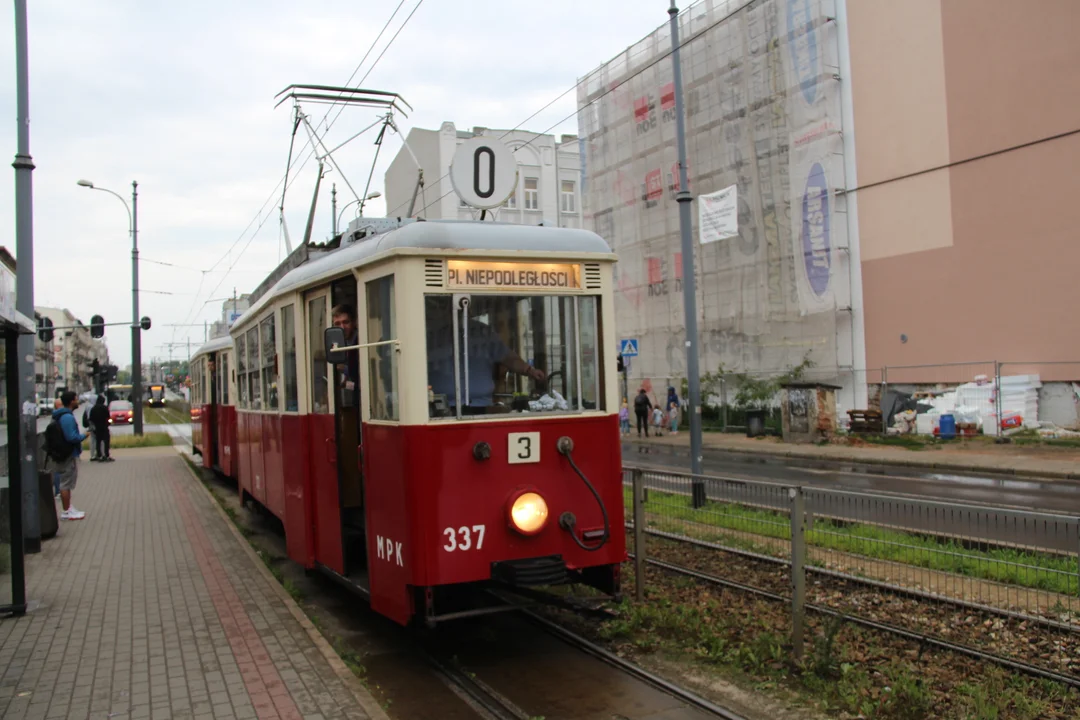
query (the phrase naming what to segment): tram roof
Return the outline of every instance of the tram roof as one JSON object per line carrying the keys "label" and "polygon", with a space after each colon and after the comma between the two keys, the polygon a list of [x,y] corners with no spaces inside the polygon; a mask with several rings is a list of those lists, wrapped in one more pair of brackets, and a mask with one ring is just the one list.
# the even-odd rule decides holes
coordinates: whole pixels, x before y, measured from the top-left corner
{"label": "tram roof", "polygon": [[201,346],[192,354],[192,359],[205,354],[231,348],[233,344],[231,336],[228,335],[213,339]]}
{"label": "tram roof", "polygon": [[612,250],[600,236],[588,230],[489,222],[451,220],[412,221],[395,229],[359,240],[293,269],[280,280],[233,324],[236,328],[263,311],[266,305],[279,296],[341,273],[345,269],[357,266],[372,258],[398,250],[442,253],[460,251],[488,251],[530,253],[563,253],[577,256],[594,254],[614,261]]}

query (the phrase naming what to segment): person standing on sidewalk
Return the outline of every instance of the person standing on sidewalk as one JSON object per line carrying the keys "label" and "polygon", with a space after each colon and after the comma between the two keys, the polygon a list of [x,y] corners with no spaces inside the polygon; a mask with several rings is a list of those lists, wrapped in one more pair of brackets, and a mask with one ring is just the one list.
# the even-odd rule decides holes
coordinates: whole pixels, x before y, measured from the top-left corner
{"label": "person standing on sidewalk", "polygon": [[621,435],[630,435],[630,425],[628,404],[626,399],[624,398],[619,412],[620,432]]}
{"label": "person standing on sidewalk", "polygon": [[634,406],[637,423],[637,428],[638,436],[641,437],[643,427],[645,432],[645,437],[649,437],[649,415],[652,408],[652,404],[644,388],[641,388],[638,395],[635,399]]}
{"label": "person standing on sidewalk", "polygon": [[96,461],[99,457],[97,442],[97,435],[94,424],[91,419],[92,407],[87,407],[83,413],[82,425],[88,432],[90,441],[91,461]]}
{"label": "person standing on sidewalk", "polygon": [[62,407],[53,411],[53,421],[46,430],[47,467],[60,476],[60,494],[63,510],[60,517],[66,520],[80,520],[85,517],[85,513],[76,509],[71,503],[71,496],[77,481],[79,458],[86,436],[80,433],[73,412],[79,406],[76,392],[66,391],[60,397]]}
{"label": "person standing on sidewalk", "polygon": [[673,386],[669,386],[668,391],[667,406],[668,410],[669,428],[671,434],[677,434],[680,409],[681,404],[678,396]]}
{"label": "person standing on sidewalk", "polygon": [[111,435],[109,425],[110,415],[104,395],[99,395],[94,407],[89,410],[91,427],[93,428],[92,441],[96,438],[97,447],[91,446],[96,452],[96,460],[103,462],[112,462],[110,449]]}

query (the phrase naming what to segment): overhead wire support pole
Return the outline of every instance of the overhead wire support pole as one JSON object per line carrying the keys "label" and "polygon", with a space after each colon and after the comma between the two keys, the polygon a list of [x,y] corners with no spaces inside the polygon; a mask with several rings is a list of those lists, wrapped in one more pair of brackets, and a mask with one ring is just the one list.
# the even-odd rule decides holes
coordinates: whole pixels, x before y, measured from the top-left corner
{"label": "overhead wire support pole", "polygon": [[675,198],[679,205],[680,230],[681,236],[685,331],[685,339],[687,358],[688,401],[687,406],[690,424],[691,466],[693,476],[692,495],[693,507],[702,507],[705,502],[705,486],[702,477],[702,424],[696,300],[696,286],[694,266],[694,250],[691,232],[691,203],[693,199],[689,189],[687,167],[684,106],[680,57],[680,47],[678,21],[679,12],[675,0],[671,0],[669,11],[671,39],[679,172],[679,186]]}

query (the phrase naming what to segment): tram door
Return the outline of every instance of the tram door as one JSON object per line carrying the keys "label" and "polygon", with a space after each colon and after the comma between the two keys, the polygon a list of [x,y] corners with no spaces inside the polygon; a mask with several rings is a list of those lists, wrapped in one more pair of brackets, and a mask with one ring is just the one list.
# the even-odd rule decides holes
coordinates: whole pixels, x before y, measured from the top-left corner
{"label": "tram door", "polygon": [[209,455],[207,465],[212,468],[219,466],[218,427],[220,420],[218,412],[219,395],[218,390],[218,359],[222,353],[211,353],[207,360],[208,375],[206,379],[209,386],[209,414],[207,420],[203,422],[204,436],[203,444]]}
{"label": "tram door", "polygon": [[[358,351],[349,351],[347,363],[332,367],[335,411],[335,433],[337,449],[337,464],[340,493],[342,537],[346,575],[361,573],[366,567],[364,507],[360,457],[361,433],[360,410],[360,355]],[[357,285],[352,275],[332,283],[330,297],[331,301],[330,324],[344,329],[347,344],[356,344],[359,330],[357,315]]]}

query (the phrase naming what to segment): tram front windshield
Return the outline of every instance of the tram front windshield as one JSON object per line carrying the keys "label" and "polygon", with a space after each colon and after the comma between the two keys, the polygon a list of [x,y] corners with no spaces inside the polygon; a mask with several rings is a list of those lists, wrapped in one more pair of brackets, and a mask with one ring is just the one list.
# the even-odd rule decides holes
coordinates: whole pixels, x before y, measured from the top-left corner
{"label": "tram front windshield", "polygon": [[428,373],[430,418],[501,413],[534,414],[601,409],[598,315],[598,298],[589,296],[434,295],[425,298]]}

